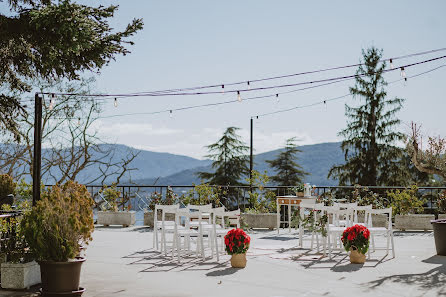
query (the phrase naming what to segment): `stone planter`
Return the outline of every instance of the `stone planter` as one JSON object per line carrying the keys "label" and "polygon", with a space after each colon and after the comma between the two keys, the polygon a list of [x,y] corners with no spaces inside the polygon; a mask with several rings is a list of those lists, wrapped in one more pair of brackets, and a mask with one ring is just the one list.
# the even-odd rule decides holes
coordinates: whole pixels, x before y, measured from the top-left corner
{"label": "stone planter", "polygon": [[[372,221],[373,227],[386,227],[387,229],[388,220],[388,216],[384,214],[372,214]],[[364,222],[364,214],[358,214],[358,221],[362,223]]]}
{"label": "stone planter", "polygon": [[113,225],[121,225],[124,227],[126,227],[134,225],[136,221],[136,217],[135,216],[136,212],[134,211],[119,211],[115,212],[111,211],[98,211],[97,224],[106,226]]}
{"label": "stone planter", "polygon": [[[144,225],[148,226],[152,228],[153,228],[154,224],[154,212],[152,211],[145,211],[144,214]],[[165,216],[165,221],[175,221],[175,214],[171,213],[166,213]],[[162,221],[162,216],[160,211],[158,214],[158,221]]]}
{"label": "stone planter", "polygon": [[1,287],[5,289],[28,289],[32,286],[40,283],[41,281],[40,267],[38,263],[34,261],[26,263],[1,263]]}
{"label": "stone planter", "polygon": [[423,214],[410,214],[408,215],[396,215],[395,218],[395,228],[397,229],[401,229],[402,231],[409,230],[422,230],[426,231],[429,230],[433,230],[432,225],[430,221],[435,219],[435,215]]}
{"label": "stone planter", "polygon": [[446,219],[446,214],[439,214],[438,217],[438,219]]}
{"label": "stone planter", "polygon": [[273,229],[277,228],[277,214],[275,213],[266,213],[256,214],[242,213],[241,216],[241,220],[250,228],[256,229],[261,228]]}

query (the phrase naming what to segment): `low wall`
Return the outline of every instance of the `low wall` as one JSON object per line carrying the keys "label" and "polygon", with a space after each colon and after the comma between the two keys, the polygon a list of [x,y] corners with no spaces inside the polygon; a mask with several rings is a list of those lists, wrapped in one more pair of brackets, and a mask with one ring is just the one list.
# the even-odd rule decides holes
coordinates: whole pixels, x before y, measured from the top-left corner
{"label": "low wall", "polygon": [[422,230],[426,231],[429,230],[433,230],[432,224],[430,222],[431,220],[435,220],[435,215],[423,214],[411,214],[409,215],[396,215],[395,218],[395,228],[398,229],[405,231],[406,230]]}
{"label": "low wall", "polygon": [[98,215],[97,224],[107,226],[112,225],[122,225],[125,227],[131,226],[135,224],[136,220],[136,212],[134,211],[120,211],[116,212],[108,211],[100,211],[99,210]]}
{"label": "low wall", "polygon": [[262,228],[273,229],[277,228],[277,214],[275,213],[267,213],[255,214],[243,213],[241,214],[242,226],[246,225],[250,228],[255,229]]}

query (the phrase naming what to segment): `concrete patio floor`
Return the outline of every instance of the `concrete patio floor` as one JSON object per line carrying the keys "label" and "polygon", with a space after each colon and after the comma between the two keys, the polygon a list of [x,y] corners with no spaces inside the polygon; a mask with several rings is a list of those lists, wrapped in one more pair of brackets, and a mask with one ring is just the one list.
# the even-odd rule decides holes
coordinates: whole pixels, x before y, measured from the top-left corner
{"label": "concrete patio floor", "polygon": [[[166,257],[152,249],[152,230],[143,227],[113,228],[96,227],[94,238],[87,250],[87,260],[83,266],[81,286],[88,289],[83,296],[91,297],[114,296],[254,296],[317,296],[446,296],[446,257],[436,256],[432,232],[395,232],[396,257],[385,256],[385,251],[376,251],[364,265],[350,264],[345,252],[339,253],[331,260],[309,249],[310,241],[305,239],[303,250],[297,247],[297,234],[283,231],[278,236],[276,231],[251,231],[252,244],[248,254],[248,263],[246,269],[234,269],[230,267],[229,256],[224,254],[217,263],[216,258],[203,261],[194,257],[187,258],[180,264],[170,256]],[[385,242],[384,238],[376,238],[377,246],[384,246]],[[20,296],[0,291],[0,296]]]}

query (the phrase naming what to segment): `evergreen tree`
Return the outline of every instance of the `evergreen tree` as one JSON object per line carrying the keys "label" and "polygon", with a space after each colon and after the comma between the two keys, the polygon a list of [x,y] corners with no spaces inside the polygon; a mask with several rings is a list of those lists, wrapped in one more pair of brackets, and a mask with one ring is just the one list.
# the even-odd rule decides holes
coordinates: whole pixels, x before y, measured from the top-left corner
{"label": "evergreen tree", "polygon": [[213,160],[212,167],[215,171],[213,173],[203,172],[198,173],[199,177],[209,183],[215,185],[220,185],[224,186],[229,185],[241,185],[242,177],[249,173],[249,169],[247,165],[248,161],[248,157],[247,154],[249,149],[236,133],[239,128],[233,127],[228,127],[221,138],[215,143],[207,146],[209,153],[206,157]]}
{"label": "evergreen tree", "polygon": [[356,72],[357,76],[355,86],[349,89],[355,99],[359,99],[361,103],[354,107],[345,105],[346,115],[348,119],[347,127],[338,134],[344,137],[341,147],[344,153],[346,164],[334,166],[329,170],[328,178],[338,178],[340,185],[356,184],[365,185],[396,185],[401,183],[407,175],[407,168],[403,154],[403,150],[395,146],[396,142],[404,140],[404,135],[396,131],[397,125],[401,122],[394,116],[402,108],[403,98],[386,99],[387,94],[384,88],[387,84],[383,77],[383,72],[386,66],[386,62],[380,62],[382,51],[373,47],[363,52],[363,61]]}
{"label": "evergreen tree", "polygon": [[288,186],[295,185],[299,184],[303,182],[302,180],[308,173],[304,171],[300,165],[296,163],[297,158],[296,154],[302,151],[297,148],[296,142],[296,138],[294,137],[287,140],[285,146],[284,150],[278,155],[276,159],[272,160],[265,161],[275,170],[277,174],[270,179],[280,186]]}
{"label": "evergreen tree", "polygon": [[121,32],[113,30],[108,22],[117,10],[118,6],[96,7],[75,3],[69,0],[60,1],[52,0],[8,0],[10,11],[0,12],[0,126],[14,133],[19,130],[15,119],[20,111],[25,111],[18,95],[25,92],[31,92],[32,88],[29,82],[36,78],[50,80],[61,78],[72,80],[79,79],[81,73],[85,71],[97,71],[112,60],[118,54],[126,55],[130,51],[125,47],[126,43],[133,44],[126,39],[142,28],[143,24],[141,19],[135,19]]}

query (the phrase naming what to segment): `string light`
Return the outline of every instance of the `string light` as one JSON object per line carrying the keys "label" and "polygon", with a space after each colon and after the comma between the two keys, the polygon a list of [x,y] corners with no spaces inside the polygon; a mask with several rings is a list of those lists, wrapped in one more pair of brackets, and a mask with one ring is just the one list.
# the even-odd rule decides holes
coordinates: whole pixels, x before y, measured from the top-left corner
{"label": "string light", "polygon": [[401,67],[401,77],[406,78],[406,73],[404,67]]}
{"label": "string light", "polygon": [[49,106],[49,110],[52,111],[54,107],[55,101],[55,94],[53,93],[52,92]]}
{"label": "string light", "polygon": [[241,99],[240,91],[237,91],[237,98],[238,102],[242,102],[242,97]]}
{"label": "string light", "polygon": [[276,92],[276,99],[278,103],[280,101],[279,96],[278,92],[277,94]]}
{"label": "string light", "polygon": [[392,69],[394,69],[393,59],[390,59],[390,69],[394,70]]}
{"label": "string light", "polygon": [[225,91],[224,90],[224,84],[221,85],[222,91],[223,95]]}
{"label": "string light", "polygon": [[77,123],[79,127],[81,124],[81,119],[79,116],[78,121]]}
{"label": "string light", "polygon": [[114,107],[118,107],[118,102],[116,97],[114,100]]}
{"label": "string light", "polygon": [[172,118],[173,118],[173,112],[171,109],[169,112],[169,117]]}
{"label": "string light", "polygon": [[[199,95],[214,94],[219,92],[206,91],[200,92],[184,92],[188,91],[211,88],[221,86],[223,90],[221,91],[224,93],[224,85],[220,84],[221,85],[214,85],[176,89],[143,92],[124,94],[87,94],[65,93],[57,93],[61,95],[73,95],[85,97],[125,97],[148,96],[159,96],[182,95]],[[279,79],[300,75],[304,75],[313,73],[317,73],[330,70],[343,69],[364,64],[353,64],[355,65],[350,65],[317,70],[285,75],[277,76],[254,80],[249,80],[249,82],[263,81]],[[250,91],[271,89],[301,85],[306,84],[313,84],[317,82],[323,82],[321,81],[311,81],[295,84],[277,85],[266,87],[249,89]],[[427,54],[446,50],[446,47],[441,49],[433,50],[392,58],[392,62],[395,60]],[[420,62],[404,65],[405,68],[445,58],[445,56],[434,58]],[[246,80],[242,82],[230,83],[226,85],[232,85],[247,84]],[[329,81],[348,77],[339,77],[322,81]],[[384,71],[385,72],[393,70],[392,68]],[[42,92],[39,94],[50,94],[48,93]],[[230,92],[236,92],[236,90],[230,90]],[[389,59],[384,59],[380,61],[391,60]],[[240,89],[239,89],[239,91],[245,91]]]}
{"label": "string light", "polygon": [[250,89],[250,81],[247,81],[247,87],[249,91]]}

